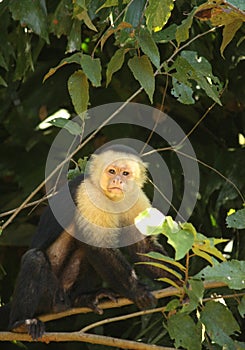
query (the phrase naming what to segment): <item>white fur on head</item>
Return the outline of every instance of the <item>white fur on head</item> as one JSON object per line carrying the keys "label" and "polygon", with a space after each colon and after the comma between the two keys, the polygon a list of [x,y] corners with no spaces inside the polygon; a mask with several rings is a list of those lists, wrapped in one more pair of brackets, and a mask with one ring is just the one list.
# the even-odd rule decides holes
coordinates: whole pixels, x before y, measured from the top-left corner
{"label": "white fur on head", "polygon": [[100,182],[101,175],[106,168],[111,164],[116,163],[119,165],[126,166],[130,167],[132,171],[134,180],[141,189],[146,181],[146,170],[147,164],[143,162],[136,154],[124,152],[117,151],[113,151],[113,149],[108,149],[99,154],[93,154],[90,160],[89,165],[89,172],[90,178],[95,185],[98,186]]}

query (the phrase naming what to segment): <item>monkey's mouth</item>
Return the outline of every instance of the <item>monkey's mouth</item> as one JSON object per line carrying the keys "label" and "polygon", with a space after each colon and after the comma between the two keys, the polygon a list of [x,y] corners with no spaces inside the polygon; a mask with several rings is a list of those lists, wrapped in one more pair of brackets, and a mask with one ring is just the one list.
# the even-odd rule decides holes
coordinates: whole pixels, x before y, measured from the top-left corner
{"label": "monkey's mouth", "polygon": [[107,189],[109,190],[107,191],[117,193],[122,193],[123,191],[123,189],[119,187],[111,187]]}

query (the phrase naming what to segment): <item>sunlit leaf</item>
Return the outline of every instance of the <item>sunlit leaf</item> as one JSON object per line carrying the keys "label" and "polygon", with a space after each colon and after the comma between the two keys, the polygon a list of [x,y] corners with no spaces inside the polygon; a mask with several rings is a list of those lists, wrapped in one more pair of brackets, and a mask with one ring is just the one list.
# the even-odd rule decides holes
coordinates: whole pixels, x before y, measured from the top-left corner
{"label": "sunlit leaf", "polygon": [[155,80],[152,67],[150,62],[147,56],[146,57],[145,55],[140,57],[136,56],[135,56],[128,61],[129,68],[130,68],[136,80],[137,79],[138,80],[140,84],[146,92],[152,104],[153,100],[153,95],[155,88]]}
{"label": "sunlit leaf", "polygon": [[245,286],[245,261],[231,260],[232,261],[227,261],[217,264],[213,266],[208,266],[206,267],[193,277],[203,279],[206,281],[210,281],[223,282],[227,284],[230,288],[235,289],[243,289]]}
{"label": "sunlit leaf", "polygon": [[89,55],[87,55],[83,54],[81,58],[81,66],[84,72],[88,78],[91,82],[93,86],[97,87],[101,85],[101,63],[99,58],[94,59]]}
{"label": "sunlit leaf", "polygon": [[213,266],[215,263],[214,259],[207,253],[199,249],[198,248],[195,244],[192,248],[193,253],[198,256],[206,260]]}
{"label": "sunlit leaf", "polygon": [[160,281],[168,284],[174,287],[175,288],[179,289],[180,287],[179,285],[169,278],[165,277],[166,278],[158,278],[157,281]]}
{"label": "sunlit leaf", "polygon": [[180,230],[176,232],[171,231],[167,225],[166,221],[163,225],[163,232],[162,232],[168,239],[167,243],[168,242],[175,250],[175,259],[178,260],[182,259],[192,247],[192,246],[194,242],[194,235],[190,232],[184,230]]}
{"label": "sunlit leaf", "polygon": [[87,110],[89,102],[89,86],[87,78],[85,74],[80,70],[79,70],[75,72],[69,77],[68,83],[68,87],[69,93],[71,97],[74,108],[77,114],[80,116]]}
{"label": "sunlit leaf", "polygon": [[184,271],[186,270],[185,266],[184,266],[180,263],[169,257],[158,252],[150,252],[146,254],[141,254],[148,257],[149,257],[153,259],[157,259],[157,260],[166,262],[175,266],[181,270]]}
{"label": "sunlit leaf", "polygon": [[145,12],[147,28],[151,31],[160,31],[164,26],[167,22],[169,18],[174,7],[174,0],[164,0],[166,1],[158,0],[150,0]]}
{"label": "sunlit leaf", "polygon": [[156,267],[165,271],[166,271],[176,277],[177,279],[182,280],[182,278],[181,274],[178,273],[174,270],[163,264],[152,261],[153,262],[147,262],[143,261],[145,262],[137,262],[136,265],[149,265],[155,267]]}

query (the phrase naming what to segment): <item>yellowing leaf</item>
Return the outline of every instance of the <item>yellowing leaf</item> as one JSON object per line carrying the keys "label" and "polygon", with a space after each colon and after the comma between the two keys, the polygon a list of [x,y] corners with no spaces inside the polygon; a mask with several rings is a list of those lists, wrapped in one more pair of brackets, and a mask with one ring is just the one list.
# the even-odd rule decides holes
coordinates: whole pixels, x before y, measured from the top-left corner
{"label": "yellowing leaf", "polygon": [[149,0],[149,4],[145,12],[146,22],[149,31],[158,31],[162,29],[167,22],[169,18],[174,7],[174,0]]}
{"label": "yellowing leaf", "polygon": [[132,25],[129,23],[125,22],[121,22],[116,28],[108,29],[102,37],[101,42],[101,49],[102,49],[107,39],[113,34],[123,29],[130,28],[132,28]]}
{"label": "yellowing leaf", "polygon": [[83,10],[83,11],[76,15],[76,16],[79,20],[83,20],[87,27],[92,30],[97,32],[97,29],[92,22],[88,14],[87,10]]}
{"label": "yellowing leaf", "polygon": [[193,20],[193,19],[196,9],[194,9],[188,16],[187,18],[183,20],[181,24],[177,27],[175,37],[176,35],[176,40],[178,44],[178,45],[182,42],[186,41],[189,37],[189,30],[191,27]]}
{"label": "yellowing leaf", "polygon": [[223,57],[224,48],[225,49],[226,47],[231,41],[240,27],[242,26],[243,22],[244,21],[238,20],[234,21],[233,22],[226,25],[225,26],[222,33],[223,37],[222,43],[220,48],[220,52]]}
{"label": "yellowing leaf", "polygon": [[135,56],[128,61],[128,65],[134,76],[139,82],[142,87],[146,92],[152,104],[153,102],[153,95],[155,88],[155,78],[153,73],[153,69],[149,60],[147,56],[146,57],[145,55],[140,57],[136,56]]}
{"label": "yellowing leaf", "polygon": [[48,73],[44,76],[43,82],[45,81],[51,76],[59,69],[65,65],[72,63],[76,63],[80,65],[81,57],[81,53],[76,53],[72,55],[71,56],[66,58],[62,60],[61,61],[56,67],[50,69]]}

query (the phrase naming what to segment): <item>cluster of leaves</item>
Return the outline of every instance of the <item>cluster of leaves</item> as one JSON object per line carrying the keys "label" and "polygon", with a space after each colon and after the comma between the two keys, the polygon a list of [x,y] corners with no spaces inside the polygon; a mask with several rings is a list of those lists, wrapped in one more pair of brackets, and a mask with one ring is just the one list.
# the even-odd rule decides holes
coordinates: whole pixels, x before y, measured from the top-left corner
{"label": "cluster of leaves", "polygon": [[[186,132],[191,130],[210,106],[210,99],[217,104],[193,135],[191,141],[199,159],[219,171],[215,173],[201,166],[201,182],[199,199],[191,220],[199,230],[214,238],[204,237],[189,224],[178,228],[168,219],[165,224],[165,234],[176,249],[177,259],[187,253],[190,264],[189,269],[181,262],[173,262],[173,268],[180,269],[175,278],[192,286],[193,293],[187,288],[186,293],[191,301],[186,310],[179,299],[168,306],[169,312],[165,333],[157,318],[147,329],[143,324],[141,333],[134,332],[139,323],[125,329],[125,335],[137,339],[147,336],[147,341],[165,344],[168,332],[176,345],[192,349],[199,349],[202,344],[206,348],[222,349],[223,344],[231,349],[245,346],[234,341],[233,333],[239,330],[233,318],[237,313],[244,314],[244,298],[238,301],[240,306],[228,305],[233,315],[229,314],[227,307],[210,300],[204,303],[202,282],[196,279],[215,280],[229,282],[225,276],[241,275],[234,259],[245,259],[245,236],[239,215],[244,218],[242,211],[229,216],[225,226],[225,217],[229,208],[240,208],[241,198],[233,184],[242,191],[245,176],[243,164],[242,143],[238,143],[238,136],[243,134],[244,86],[242,59],[244,40],[244,14],[245,6],[243,0],[188,1],[158,0],[104,0],[20,0],[5,0],[0,2],[0,85],[0,130],[1,144],[0,183],[2,212],[15,208],[43,179],[47,153],[57,131],[52,127],[42,130],[37,127],[41,121],[61,108],[65,108],[71,113],[77,112],[86,122],[84,112],[88,106],[92,107],[109,102],[122,101],[134,97],[134,101],[146,104],[150,102],[170,114]],[[20,258],[30,240],[41,212],[40,206],[31,213],[28,208],[6,229],[0,239],[0,257],[7,274],[0,286],[2,301],[7,302],[11,296]],[[145,142],[149,135],[143,130],[139,131],[127,126],[101,131],[97,138],[83,151],[86,156],[104,142],[118,136],[141,138]],[[171,172],[175,193],[173,204],[177,207],[182,195],[182,174],[174,154],[164,153],[164,159]],[[215,246],[223,236],[233,243],[232,250],[228,254],[233,261],[217,263],[222,257]],[[71,122],[57,120],[52,123],[76,135],[82,130]],[[217,344],[201,343],[200,332],[201,325],[205,325],[209,338]],[[176,228],[186,238],[186,244],[174,242]],[[155,148],[164,147],[164,143],[153,136],[151,146]],[[195,276],[203,267],[203,261],[215,265],[202,271],[203,275]],[[220,93],[226,82],[226,89],[221,98]],[[201,322],[198,316],[198,312],[202,312]],[[164,107],[160,106],[164,95]],[[137,89],[142,94],[134,95]],[[239,289],[235,284],[230,289]],[[69,321],[64,328],[71,326]]]}
{"label": "cluster of leaves", "polygon": [[[230,350],[242,349],[245,344],[235,341],[236,335],[240,334],[242,330],[234,315],[225,302],[225,297],[214,295],[208,298],[205,297],[205,282],[223,282],[228,288],[228,290],[232,290],[236,299],[237,315],[240,315],[240,319],[244,317],[245,313],[245,292],[241,293],[240,298],[235,296],[235,291],[241,290],[245,291],[245,261],[232,260],[227,261],[223,254],[216,247],[217,244],[224,243],[226,239],[209,238],[202,234],[198,233],[192,224],[188,223],[177,224],[170,216],[166,216],[162,224],[158,226],[149,226],[144,229],[144,233],[149,232],[152,234],[162,234],[167,237],[167,242],[175,249],[175,260],[158,253],[152,252],[145,255],[153,261],[141,264],[149,264],[164,270],[173,275],[175,281],[168,278],[159,278],[160,281],[170,284],[176,288],[176,295],[178,299],[174,298],[169,302],[164,310],[166,314],[166,320],[163,324],[164,328],[168,331],[170,338],[174,340],[174,344],[177,348],[180,346],[188,350],[195,350],[202,349],[202,343],[206,346],[210,342]],[[245,208],[227,217],[227,222],[235,228],[245,227]],[[190,260],[196,257],[202,258],[207,261],[210,265],[205,267],[195,275],[190,276],[189,272]],[[141,221],[147,225],[150,216],[155,216],[155,209],[150,209],[140,214]],[[185,265],[178,261],[185,258]],[[168,268],[170,264],[174,268]]]}

